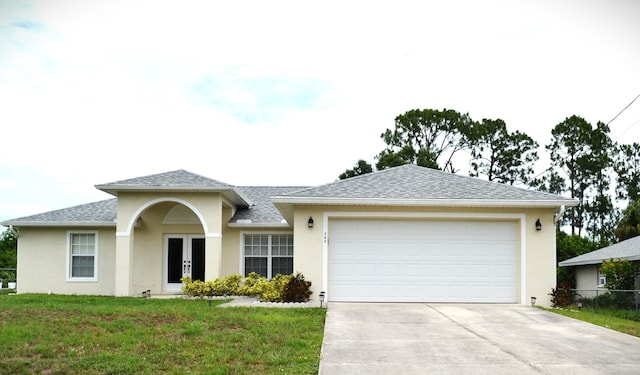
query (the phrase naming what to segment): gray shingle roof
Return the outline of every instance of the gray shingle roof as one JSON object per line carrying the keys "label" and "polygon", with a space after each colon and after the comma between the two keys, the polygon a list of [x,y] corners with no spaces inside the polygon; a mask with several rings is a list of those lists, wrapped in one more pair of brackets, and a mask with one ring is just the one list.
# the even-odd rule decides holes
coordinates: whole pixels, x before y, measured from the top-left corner
{"label": "gray shingle roof", "polygon": [[245,205],[251,205],[250,201],[239,193],[235,186],[199,175],[185,170],[177,170],[168,172],[102,184],[94,186],[98,189],[117,196],[118,191],[204,191],[219,192],[236,204],[240,206]]}
{"label": "gray shingle roof", "polygon": [[637,236],[606,247],[569,259],[559,263],[560,267],[596,264],[600,264],[602,260],[619,259],[626,259],[631,261],[640,260],[640,236]]}
{"label": "gray shingle roof", "polygon": [[232,185],[212,179],[181,169],[173,171],[157,174],[133,178],[104,184],[96,185],[99,190],[102,187],[137,187],[141,188],[150,187],[178,187],[182,188],[186,187],[190,188],[197,187],[216,188],[227,187],[231,189]]}
{"label": "gray shingle roof", "polygon": [[306,188],[307,187],[238,187],[238,189],[254,203],[251,207],[239,208],[236,212],[234,216],[229,222],[236,223],[240,220],[249,220],[253,223],[280,223],[284,219],[282,215],[269,199],[273,196],[284,194]]}
{"label": "gray shingle roof", "polygon": [[[115,226],[117,211],[117,197],[106,200],[62,209],[15,219],[4,221],[2,225],[27,226]],[[235,224],[239,220],[249,220],[251,224],[268,224],[281,223],[284,218],[271,201],[269,197],[306,188],[304,187],[235,187],[238,191],[255,203],[249,207],[239,207],[230,222]]]}
{"label": "gray shingle roof", "polygon": [[[231,223],[273,224],[282,222],[284,216],[291,220],[292,204],[299,203],[328,204],[438,204],[466,206],[546,206],[575,205],[575,200],[515,187],[411,165],[404,165],[315,187],[238,187],[182,170],[96,185],[97,188],[116,195],[120,190],[141,191],[155,190],[176,191],[204,191],[219,192],[234,202],[238,207]],[[106,200],[6,221],[2,225],[114,225],[116,217],[117,199]]]}
{"label": "gray shingle roof", "polygon": [[293,198],[292,203],[297,198],[345,199],[350,201],[357,200],[443,200],[484,201],[517,201],[529,204],[533,201],[546,202],[550,205],[573,204],[574,200],[555,195],[482,180],[474,177],[468,177],[412,165],[404,165],[315,187],[310,188],[281,196],[286,202],[286,198]]}
{"label": "gray shingle roof", "polygon": [[87,226],[115,226],[116,222],[117,204],[117,198],[105,200],[71,207],[6,221],[1,224],[7,226],[11,225],[18,226],[26,224],[33,226],[62,226],[66,225]]}

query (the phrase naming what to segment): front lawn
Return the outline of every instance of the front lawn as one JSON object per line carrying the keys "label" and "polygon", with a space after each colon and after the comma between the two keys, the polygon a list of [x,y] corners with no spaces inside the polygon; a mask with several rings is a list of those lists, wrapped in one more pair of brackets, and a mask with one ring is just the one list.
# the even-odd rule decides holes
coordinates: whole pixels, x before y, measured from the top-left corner
{"label": "front lawn", "polygon": [[0,295],[0,374],[48,373],[117,374],[173,374],[196,373],[221,374],[315,374],[318,370],[326,310],[317,308],[273,308],[243,307],[215,308],[221,301],[215,301],[210,307],[206,301],[185,299],[153,299],[80,296],[32,295]]}
{"label": "front lawn", "polygon": [[634,311],[607,309],[599,309],[596,311],[592,309],[579,309],[575,307],[569,307],[567,308],[552,308],[546,310],[559,314],[584,321],[634,336],[640,337],[640,322]]}

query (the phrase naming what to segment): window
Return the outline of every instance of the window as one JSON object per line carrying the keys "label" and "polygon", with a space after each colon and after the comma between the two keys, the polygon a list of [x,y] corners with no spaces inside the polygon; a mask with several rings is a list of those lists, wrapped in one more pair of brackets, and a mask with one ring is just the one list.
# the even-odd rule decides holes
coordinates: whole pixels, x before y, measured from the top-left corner
{"label": "window", "polygon": [[68,237],[68,246],[67,281],[97,281],[97,260],[98,248],[97,244],[98,232],[69,232]]}
{"label": "window", "polygon": [[606,281],[606,276],[602,271],[601,269],[598,269],[598,276],[597,287],[605,287]]}
{"label": "window", "polygon": [[289,234],[246,234],[244,237],[244,276],[247,276],[250,272],[255,272],[269,279],[278,274],[288,275],[293,273],[293,236]]}

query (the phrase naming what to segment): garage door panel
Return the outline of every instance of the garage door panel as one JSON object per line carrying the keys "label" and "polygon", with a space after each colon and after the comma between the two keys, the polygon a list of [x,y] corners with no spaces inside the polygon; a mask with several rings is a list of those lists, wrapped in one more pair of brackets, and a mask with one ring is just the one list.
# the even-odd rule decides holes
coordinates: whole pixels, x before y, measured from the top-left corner
{"label": "garage door panel", "polygon": [[515,222],[451,221],[388,220],[339,220],[330,222],[329,239],[329,295],[332,301],[480,302],[515,302],[517,230]]}

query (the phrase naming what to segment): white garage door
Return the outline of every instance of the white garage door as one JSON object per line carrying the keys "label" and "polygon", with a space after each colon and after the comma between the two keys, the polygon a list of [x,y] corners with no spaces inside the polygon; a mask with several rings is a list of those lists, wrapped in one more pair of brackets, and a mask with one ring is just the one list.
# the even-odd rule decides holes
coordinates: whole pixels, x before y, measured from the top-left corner
{"label": "white garage door", "polygon": [[329,237],[329,299],[334,301],[399,302],[473,302],[516,303],[516,264],[517,230],[515,222],[493,221],[467,221],[401,220],[330,220]]}

